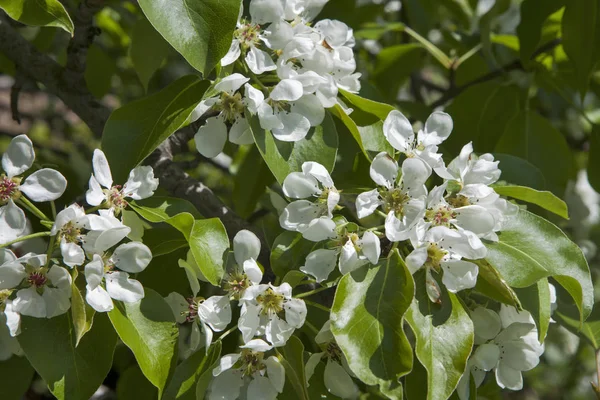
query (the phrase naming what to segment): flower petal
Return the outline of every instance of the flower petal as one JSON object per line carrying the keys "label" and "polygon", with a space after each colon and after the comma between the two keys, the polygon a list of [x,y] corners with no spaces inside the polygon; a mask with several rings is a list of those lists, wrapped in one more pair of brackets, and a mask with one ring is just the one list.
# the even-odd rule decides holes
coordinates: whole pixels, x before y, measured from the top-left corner
{"label": "flower petal", "polygon": [[61,254],[63,258],[63,262],[69,267],[73,267],[81,265],[85,262],[85,254],[82,248],[76,243],[68,242],[63,238],[60,243]]}
{"label": "flower petal", "polygon": [[221,118],[217,117],[213,117],[208,119],[204,125],[200,127],[194,137],[198,152],[205,157],[209,158],[213,158],[222,152],[227,140],[227,127]]}
{"label": "flower petal", "polygon": [[356,398],[358,393],[358,389],[352,379],[341,365],[336,362],[329,359],[325,368],[324,375],[324,380],[326,388],[334,395],[344,399]]}
{"label": "flower petal", "polygon": [[337,251],[328,249],[318,249],[313,251],[307,255],[304,266],[300,267],[300,270],[305,273],[311,275],[319,282],[326,280],[334,269],[337,263],[338,257]]}
{"label": "flower petal", "polygon": [[264,361],[267,368],[267,374],[268,378],[275,389],[280,393],[282,393],[285,382],[285,370],[283,366],[277,357],[272,356]]}
{"label": "flower petal", "polygon": [[224,78],[215,85],[215,90],[232,94],[241,88],[245,83],[249,82],[250,78],[248,78],[243,75],[238,73],[234,73]]}
{"label": "flower petal", "polygon": [[255,375],[253,379],[249,383],[245,399],[248,400],[276,400],[278,392],[277,391],[268,378],[259,375]]}
{"label": "flower petal", "polygon": [[228,296],[212,296],[199,305],[198,310],[198,314],[202,322],[208,324],[211,328],[213,330],[217,332],[224,330],[231,321],[232,317],[232,312],[230,302]]}
{"label": "flower petal", "polygon": [[35,172],[26,178],[23,184],[21,184],[20,189],[31,200],[37,202],[43,202],[56,200],[63,194],[67,186],[67,182],[64,176],[54,169],[44,168]]}
{"label": "flower petal", "polygon": [[283,192],[287,197],[299,199],[306,198],[320,194],[321,190],[319,188],[317,180],[313,176],[300,172],[291,172],[285,179],[283,183]]}
{"label": "flower petal", "polygon": [[144,270],[148,265],[152,259],[152,254],[149,248],[145,245],[139,242],[130,242],[121,245],[116,248],[111,258],[113,261],[116,267],[123,271],[131,273],[138,273]]}
{"label": "flower petal", "polygon": [[13,310],[19,314],[38,318],[42,318],[46,317],[46,306],[44,300],[34,287],[18,290],[16,297],[13,301]]}
{"label": "flower petal", "polygon": [[301,232],[304,238],[311,241],[318,242],[320,241],[334,238],[336,235],[335,230],[336,226],[334,221],[327,217],[320,217],[311,221],[306,228],[303,228]]}
{"label": "flower petal", "polygon": [[443,270],[443,276],[442,281],[448,290],[450,292],[455,293],[461,290],[471,288],[475,286],[477,280],[478,270],[478,266],[473,263],[461,260],[451,260],[446,262],[442,262],[441,266]]}
{"label": "flower petal", "polygon": [[249,124],[246,118],[240,117],[235,120],[230,129],[229,134],[229,138],[230,142],[240,145],[249,145],[254,143],[254,138]]}
{"label": "flower petal", "polygon": [[275,138],[281,141],[292,142],[296,142],[306,137],[310,128],[310,122],[306,117],[300,114],[289,112],[291,113],[278,112],[277,117],[283,125],[281,128],[273,128],[272,133]]}
{"label": "flower petal", "polygon": [[399,167],[396,161],[385,152],[380,152],[373,160],[370,167],[370,177],[377,185],[386,187],[386,188],[390,189],[394,187],[398,174]]}
{"label": "flower petal", "polygon": [[98,206],[106,200],[106,196],[94,175],[91,175],[89,182],[89,188],[86,194],[86,202],[93,206]]}
{"label": "flower petal", "polygon": [[357,216],[360,219],[364,218],[370,215],[376,210],[378,206],[382,204],[379,197],[379,193],[377,189],[373,189],[373,190],[361,193],[357,196],[356,203]]}
{"label": "flower petal", "polygon": [[506,388],[508,389],[517,391],[523,389],[523,380],[521,372],[510,367],[501,361],[495,371],[496,380],[498,385],[502,388]]}
{"label": "flower petal", "polygon": [[243,268],[244,272],[250,281],[255,285],[260,283],[264,274],[254,259],[249,259],[243,262]]}
{"label": "flower petal", "polygon": [[123,188],[125,195],[135,200],[139,200],[147,198],[153,195],[159,184],[159,180],[154,177],[153,167],[148,166],[140,166],[133,169],[130,173],[128,179]]}
{"label": "flower petal", "polygon": [[473,354],[472,359],[473,364],[479,368],[485,371],[489,371],[495,367],[496,367],[500,357],[500,349],[496,344],[492,343],[481,344]]}
{"label": "flower petal", "polygon": [[240,44],[239,40],[235,39],[233,39],[230,47],[227,53],[220,61],[222,66],[226,66],[231,64],[237,60],[241,54]]}
{"label": "flower petal", "polygon": [[264,51],[258,49],[254,46],[251,46],[247,54],[245,59],[246,63],[251,71],[255,74],[259,75],[264,73],[264,72],[277,70],[277,68],[270,55]]}
{"label": "flower petal", "polygon": [[414,140],[414,132],[411,124],[405,116],[401,112],[394,110],[389,113],[384,122],[383,131],[386,138],[391,145],[398,151],[405,152],[410,148],[411,144]]}
{"label": "flower petal", "polygon": [[114,299],[129,303],[133,303],[141,300],[144,296],[144,288],[137,280],[129,279],[129,275],[125,272],[115,271],[105,275],[106,285],[106,289],[109,295]]}
{"label": "flower petal", "polygon": [[114,308],[114,304],[110,296],[106,290],[102,286],[98,286],[93,289],[88,287],[86,291],[86,301],[95,311],[100,312],[106,312],[110,311]]}
{"label": "flower petal", "polygon": [[14,203],[12,199],[9,199],[8,203],[4,206],[0,207],[0,244],[9,242],[16,239],[23,234],[26,228],[27,221],[24,212],[18,207]]}
{"label": "flower petal", "polygon": [[2,167],[8,177],[11,178],[15,176],[20,175],[30,168],[33,164],[35,158],[35,154],[32,142],[26,135],[18,135],[12,139],[6,151],[2,157]]}
{"label": "flower petal", "polygon": [[431,145],[437,145],[441,143],[449,137],[453,128],[453,121],[449,114],[439,111],[434,111],[428,118],[424,127],[424,132],[427,137],[421,143],[426,146]]}
{"label": "flower petal", "polygon": [[240,230],[235,236],[233,240],[233,247],[235,259],[238,265],[242,265],[246,260],[253,259],[257,260],[260,253],[261,245],[260,241],[255,234],[248,230]]}
{"label": "flower petal", "polygon": [[271,99],[277,101],[295,101],[301,98],[303,94],[303,87],[301,82],[295,80],[289,79],[283,79],[276,85],[270,95]]}
{"label": "flower petal", "polygon": [[94,175],[99,184],[106,188],[111,188],[113,183],[110,167],[107,159],[103,151],[99,149],[96,149],[93,154],[93,158],[92,163],[93,165]]}

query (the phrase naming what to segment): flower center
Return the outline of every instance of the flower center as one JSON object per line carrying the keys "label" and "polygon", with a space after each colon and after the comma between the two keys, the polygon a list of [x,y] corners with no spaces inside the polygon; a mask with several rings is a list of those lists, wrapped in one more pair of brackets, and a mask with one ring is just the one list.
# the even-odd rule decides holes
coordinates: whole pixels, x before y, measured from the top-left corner
{"label": "flower center", "polygon": [[450,220],[456,218],[456,212],[449,206],[445,205],[441,205],[436,208],[432,209],[427,209],[425,215],[425,219],[433,224],[437,226],[444,226],[448,227],[450,224]]}
{"label": "flower center", "polygon": [[342,354],[341,350],[338,345],[334,342],[329,342],[325,350],[326,353],[329,358],[340,363],[341,363]]}
{"label": "flower center", "polygon": [[225,279],[224,286],[224,290],[226,290],[233,299],[239,299],[240,295],[251,285],[248,278],[245,273],[236,272],[231,274]]}
{"label": "flower center", "polygon": [[0,204],[4,204],[8,202],[9,199],[17,199],[20,194],[19,188],[20,178],[10,178],[3,174],[0,177]]}
{"label": "flower center", "polygon": [[241,46],[245,49],[257,45],[259,42],[259,34],[261,30],[260,26],[256,24],[249,23],[245,23],[239,28],[234,32],[234,36],[240,41]]}
{"label": "flower center", "polygon": [[186,316],[186,322],[191,322],[195,320],[198,316],[198,307],[204,300],[205,299],[200,297],[194,298],[195,297],[190,297],[186,299],[188,303],[188,310],[182,312],[181,314]]}
{"label": "flower center", "polygon": [[256,300],[262,307],[261,311],[263,315],[277,314],[283,311],[284,296],[275,293],[270,287],[261,294],[262,295],[257,296]]}
{"label": "flower center", "polygon": [[389,191],[385,191],[385,193],[379,193],[384,198],[386,213],[393,210],[395,212],[396,216],[400,217],[404,215],[403,210],[404,206],[411,198],[399,188],[394,189]]}
{"label": "flower center", "polygon": [[440,270],[441,266],[441,262],[444,257],[447,253],[445,250],[441,249],[434,243],[430,243],[427,249],[427,256],[426,265],[431,267],[438,271]]}
{"label": "flower center", "polygon": [[12,290],[4,289],[6,290],[0,290],[0,312],[5,312],[6,302],[12,293]]}
{"label": "flower center", "polygon": [[266,368],[263,362],[264,354],[261,352],[254,352],[248,349],[243,349],[240,358],[241,364],[240,370],[244,376],[251,376],[260,371]]}
{"label": "flower center", "polygon": [[30,273],[29,274],[27,281],[30,286],[34,286],[37,290],[38,289],[44,286],[48,281],[48,279],[45,273],[46,272],[41,269],[38,270]]}
{"label": "flower center", "polygon": [[227,122],[233,123],[239,116],[243,114],[244,110],[244,106],[241,95],[239,92],[232,95],[227,93],[223,93],[220,100],[220,108],[223,116]]}
{"label": "flower center", "polygon": [[322,46],[326,49],[331,52],[332,51],[334,50],[329,43],[325,40],[322,41]]}
{"label": "flower center", "polygon": [[272,107],[274,114],[276,114],[282,112],[287,113],[289,112],[291,108],[290,104],[286,101],[282,100],[277,101],[270,98],[269,98],[265,101]]}
{"label": "flower center", "polygon": [[65,239],[69,243],[79,243],[81,236],[81,229],[74,224],[73,221],[69,221],[68,223],[64,225],[60,232],[59,237]]}
{"label": "flower center", "polygon": [[448,203],[452,205],[452,207],[457,208],[466,206],[471,205],[469,198],[463,195],[459,194],[452,196],[447,199]]}
{"label": "flower center", "polygon": [[109,189],[105,189],[104,191],[107,199],[106,203],[109,208],[114,208],[115,212],[115,215],[119,215],[128,205],[127,201],[125,200],[125,196],[120,185],[116,185]]}

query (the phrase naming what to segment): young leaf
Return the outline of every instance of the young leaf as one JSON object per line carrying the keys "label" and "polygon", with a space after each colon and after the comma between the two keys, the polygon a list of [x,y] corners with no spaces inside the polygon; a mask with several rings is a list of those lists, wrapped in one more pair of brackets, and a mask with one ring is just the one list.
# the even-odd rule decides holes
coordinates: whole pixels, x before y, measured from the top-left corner
{"label": "young leaf", "polygon": [[161,35],[195,68],[206,76],[227,52],[233,40],[233,32],[236,27],[241,4],[241,0],[171,0],[167,1],[145,0],[140,0],[139,4],[147,18]]}
{"label": "young leaf", "polygon": [[357,143],[359,147],[368,159],[371,160],[370,156],[366,150],[363,144],[361,134],[355,122],[350,117],[343,109],[338,103],[332,108],[330,110],[331,114],[340,120],[348,130],[351,134]]}
{"label": "young leaf", "polygon": [[75,268],[73,276],[73,282],[71,286],[72,291],[71,300],[71,316],[73,323],[75,338],[75,345],[78,346],[81,339],[91,329],[95,312],[85,301],[81,292],[77,285],[77,271]]}
{"label": "young leaf", "polygon": [[189,243],[192,254],[196,262],[206,279],[215,286],[219,286],[224,273],[223,260],[223,256],[229,247],[229,240],[224,226],[219,218],[213,218],[202,220],[196,220],[190,235]]}
{"label": "young leaf", "polygon": [[346,275],[340,280],[331,311],[331,329],[339,345],[346,357],[351,370],[362,381],[368,385],[379,385],[382,391],[386,392],[394,399],[402,399],[402,386],[397,380],[412,370],[412,349],[403,329],[403,316],[409,307],[414,295],[414,283],[411,275],[398,252],[394,251],[387,259],[374,266],[365,266]]}
{"label": "young leaf", "polygon": [[297,399],[302,400],[310,400],[306,384],[305,365],[303,354],[304,351],[304,347],[301,341],[296,336],[292,336],[281,350],[282,357],[281,364],[284,366],[286,374],[286,381],[290,382],[294,390]]}
{"label": "young leaf", "polygon": [[535,204],[549,211],[566,219],[569,219],[567,204],[552,193],[547,191],[539,191],[528,187],[520,186],[495,186],[494,189],[498,194],[520,200]]}
{"label": "young leaf", "polygon": [[529,286],[535,283],[540,279],[551,276],[569,292],[579,309],[581,321],[584,321],[591,312],[593,305],[593,289],[588,264],[580,248],[574,243],[557,227],[548,221],[536,215],[521,209],[518,214],[507,221],[499,235],[499,242],[487,244],[488,252],[486,259],[491,265],[497,269],[510,286],[521,288]]}
{"label": "young leaf", "polygon": [[285,142],[275,139],[271,133],[261,128],[257,118],[251,119],[251,126],[256,145],[269,168],[279,183],[282,183],[290,172],[300,171],[303,163],[307,161],[314,161],[321,164],[331,172],[335,164],[338,145],[338,135],[332,117],[327,113],[322,125],[312,128],[304,139],[297,142]]}
{"label": "young leaf", "polygon": [[196,400],[197,386],[202,384],[202,379],[205,374],[212,376],[212,369],[219,359],[221,352],[221,342],[217,341],[212,344],[208,350],[202,349],[196,352],[177,366],[172,378],[169,383],[162,398],[164,400]]}
{"label": "young leaf", "polygon": [[132,102],[114,111],[110,116],[104,128],[102,139],[102,148],[110,164],[113,177],[116,182],[125,182],[130,171],[148,156],[161,143],[179,128],[183,126],[193,110],[202,98],[203,94],[209,86],[209,81],[201,81],[198,77],[189,75],[179,79],[157,93]]}
{"label": "young leaf", "polygon": [[469,260],[478,265],[479,270],[478,277],[475,289],[482,294],[499,302],[521,308],[520,302],[515,292],[507,283],[496,269],[488,263],[485,259],[479,260]]}
{"label": "young leaf", "polygon": [[96,316],[93,328],[82,339],[76,347],[76,338],[68,313],[49,319],[41,318],[22,317],[21,333],[17,338],[31,364],[45,381],[53,394],[60,400],[88,400],[103,382],[111,367],[113,358],[113,352],[118,338],[104,313]]}
{"label": "young leaf", "polygon": [[11,18],[27,25],[38,26],[48,26],[60,28],[68,32],[72,35],[74,31],[74,25],[69,15],[62,4],[57,0],[0,0],[0,8],[4,10]]}
{"label": "young leaf", "polygon": [[341,89],[340,92],[344,98],[347,105],[352,108],[358,109],[366,113],[371,114],[375,116],[381,120],[385,120],[390,111],[395,109],[393,106],[368,99]]}
{"label": "young leaf", "polygon": [[145,296],[141,301],[134,303],[126,303],[116,302],[114,309],[108,313],[111,321],[120,338],[132,351],[142,371],[149,381],[162,392],[177,361],[177,347],[178,329],[171,308],[161,296],[153,290],[145,288]]}
{"label": "young leaf", "polygon": [[572,0],[566,2],[565,10],[563,15],[562,24],[562,42],[564,50],[574,68],[574,74],[580,94],[583,97],[587,91],[591,75],[600,57],[600,3],[596,0]]}
{"label": "young leaf", "polygon": [[[446,400],[455,389],[466,367],[466,363],[472,349],[474,338],[474,330],[472,322],[457,296],[453,293],[443,292],[441,300],[443,306],[434,309],[427,296],[420,296],[419,299],[415,298],[406,314],[406,320],[410,325],[416,337],[416,346],[415,351],[418,359],[427,371],[427,400]],[[418,282],[416,287],[423,287]]]}
{"label": "young leaf", "polygon": [[137,21],[134,26],[129,51],[129,56],[137,74],[145,90],[148,90],[148,84],[155,72],[159,69],[169,53],[170,46],[154,28],[146,18],[142,16]]}
{"label": "young leaf", "polygon": [[0,386],[2,389],[2,400],[22,400],[30,386],[35,372],[33,368],[25,356],[16,356],[14,355],[6,361],[0,361]]}

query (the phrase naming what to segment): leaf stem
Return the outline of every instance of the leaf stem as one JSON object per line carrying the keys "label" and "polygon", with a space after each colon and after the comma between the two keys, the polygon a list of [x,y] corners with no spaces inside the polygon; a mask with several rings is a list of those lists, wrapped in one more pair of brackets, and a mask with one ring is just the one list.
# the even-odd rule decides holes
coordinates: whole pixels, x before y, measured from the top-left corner
{"label": "leaf stem", "polygon": [[56,240],[56,235],[54,235],[50,237],[50,239],[47,251],[47,256],[46,267],[48,267],[54,248]]}
{"label": "leaf stem", "polygon": [[218,339],[220,341],[221,341],[228,335],[232,332],[236,330],[238,328],[237,326],[233,326],[233,327],[223,333]]}
{"label": "leaf stem", "polygon": [[0,244],[0,248],[4,248],[19,242],[39,237],[45,237],[50,236],[51,232],[49,231],[45,231],[47,232],[41,232],[35,233],[20,237],[12,241],[2,244]]}
{"label": "leaf stem", "polygon": [[440,49],[428,40],[410,28],[406,26],[404,28],[404,32],[410,36],[423,45],[423,47],[447,69],[451,68],[452,62],[448,56]]}
{"label": "leaf stem", "polygon": [[17,201],[18,203],[22,205],[35,215],[42,220],[50,220],[47,216],[25,197],[21,196]]}
{"label": "leaf stem", "polygon": [[51,206],[51,210],[53,218],[53,220],[56,220],[56,215],[57,215],[55,202],[53,201],[50,202]]}
{"label": "leaf stem", "polygon": [[321,292],[325,290],[329,289],[331,288],[327,286],[323,286],[313,290],[301,293],[293,297],[298,298],[302,298],[311,296],[317,293]]}
{"label": "leaf stem", "polygon": [[311,301],[307,300],[303,300],[306,304],[321,310],[324,311],[328,312],[328,313],[332,311],[328,308],[318,303]]}

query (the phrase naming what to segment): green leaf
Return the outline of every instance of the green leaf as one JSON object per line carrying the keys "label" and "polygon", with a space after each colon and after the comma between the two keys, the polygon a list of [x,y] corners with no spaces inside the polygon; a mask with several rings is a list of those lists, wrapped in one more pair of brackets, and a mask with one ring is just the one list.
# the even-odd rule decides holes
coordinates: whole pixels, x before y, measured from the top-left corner
{"label": "green leaf", "polygon": [[360,133],[365,149],[374,153],[377,154],[384,151],[390,154],[394,154],[394,149],[387,140],[383,132],[383,121],[379,121],[374,124],[366,126],[359,126],[358,129]]}
{"label": "green leaf", "polygon": [[110,91],[112,83],[112,78],[117,70],[116,61],[99,46],[92,44],[89,49],[86,60],[86,67],[84,75],[87,87],[96,98],[102,98]]}
{"label": "green leaf", "polygon": [[362,137],[357,125],[354,121],[349,115],[345,113],[342,107],[338,103],[332,108],[330,110],[331,114],[340,120],[348,130],[362,151],[369,160],[371,159],[362,142]]}
{"label": "green leaf", "polygon": [[129,52],[129,56],[136,72],[145,90],[148,90],[148,84],[155,72],[159,69],[169,53],[170,46],[154,28],[146,18],[140,17],[134,25]]}
{"label": "green leaf", "polygon": [[240,0],[172,0],[168,1],[140,0],[139,4],[147,18],[161,35],[197,70],[206,75],[214,68],[230,47],[238,18],[241,3]]}
{"label": "green leaf", "polygon": [[509,154],[493,153],[495,160],[499,161],[499,167],[502,172],[500,179],[509,183],[533,188],[541,191],[547,187],[546,180],[540,169],[535,166],[528,161],[518,157]]}
{"label": "green leaf", "polygon": [[544,23],[548,17],[565,5],[565,0],[524,0],[521,4],[520,8],[521,12],[521,19],[517,29],[517,34],[519,38],[520,46],[520,57],[523,65],[527,65],[536,49],[541,45],[542,35],[542,28]]}
{"label": "green leaf", "polygon": [[542,218],[525,210],[520,210],[518,214],[507,221],[499,235],[499,242],[487,244],[488,252],[486,259],[491,265],[497,269],[510,286],[520,288],[529,286],[541,279],[551,276],[568,291],[579,308],[581,321],[585,320],[592,310],[593,302],[593,289],[588,264],[580,248],[574,243],[556,226]]}
{"label": "green leaf", "polygon": [[379,89],[385,94],[388,99],[393,100],[397,97],[398,89],[410,76],[414,71],[422,68],[427,53],[421,44],[410,43],[412,44],[401,44],[383,48],[377,55],[372,78]]}
{"label": "green leaf", "polygon": [[[145,288],[150,288],[158,292],[161,296],[166,297],[172,292],[188,293],[192,294],[189,288],[190,284],[187,276],[185,270],[178,265],[179,260],[186,260],[188,249],[180,249],[165,255],[153,256],[152,260],[146,269],[137,275],[136,278]],[[146,237],[144,237],[144,243],[146,243]]]}
{"label": "green leaf", "polygon": [[551,316],[551,297],[548,280],[544,278],[538,281],[537,283],[526,288],[516,289],[515,290],[519,298],[524,309],[530,312],[538,328],[538,335],[540,343],[543,343],[549,327]]}
{"label": "green leaf", "polygon": [[153,196],[144,200],[132,201],[128,205],[140,216],[150,222],[155,223],[165,222],[177,229],[188,239],[192,228],[194,220],[202,217],[193,204],[186,200],[177,198],[157,196]]}
{"label": "green leaf", "polygon": [[133,365],[125,370],[120,376],[117,382],[116,392],[118,399],[156,399],[158,395],[158,389],[150,383],[143,374],[141,370],[137,365]]}
{"label": "green leaf", "polygon": [[366,113],[372,114],[381,120],[385,120],[390,111],[395,109],[393,106],[368,99],[341,89],[340,88],[340,92],[346,101],[346,103],[349,107],[360,110]]}
{"label": "green leaf", "polygon": [[333,170],[335,163],[338,146],[338,135],[332,118],[328,113],[321,126],[312,128],[304,139],[297,142],[285,142],[275,139],[271,132],[260,128],[257,117],[252,119],[251,126],[256,144],[267,165],[279,183],[282,183],[289,173],[300,170],[303,163],[307,161],[312,161],[320,163],[329,171]]}
{"label": "green leaf", "polygon": [[565,10],[563,15],[562,24],[562,44],[565,52],[568,56],[574,68],[574,77],[577,82],[577,87],[582,97],[584,96],[587,91],[591,75],[595,68],[600,56],[600,5],[598,0],[571,0],[566,2]]}
{"label": "green leaf", "polygon": [[2,389],[2,400],[21,400],[25,398],[24,395],[30,387],[35,371],[25,356],[14,356],[4,361],[0,361],[0,386]]}
{"label": "green leaf", "polygon": [[71,316],[73,323],[75,338],[75,346],[78,346],[81,339],[92,327],[95,310],[92,308],[85,302],[80,290],[77,285],[77,270],[73,269],[73,282],[71,286],[72,293],[71,298]]}
{"label": "green leaf", "polygon": [[280,351],[283,358],[280,360],[285,369],[286,375],[286,380],[291,383],[292,386],[297,399],[302,400],[310,400],[306,384],[305,364],[303,355],[304,347],[301,341],[295,336],[291,336],[284,347]]}
{"label": "green leaf", "polygon": [[113,177],[116,182],[124,183],[130,171],[142,161],[167,138],[178,129],[184,125],[193,110],[200,101],[209,85],[209,81],[201,81],[198,77],[189,75],[182,77],[157,93],[132,102],[115,110],[110,116],[104,128],[102,139],[102,147],[110,164]]}
{"label": "green leaf", "polygon": [[386,392],[393,399],[402,399],[402,385],[398,382],[399,378],[407,374],[412,368],[412,349],[403,328],[403,316],[409,307],[414,295],[414,283],[411,275],[398,252],[394,250],[387,259],[374,266],[365,266],[346,275],[339,282],[331,312],[331,329],[339,345],[346,357],[350,368],[362,382],[368,385],[379,385],[382,392]]}
{"label": "green leaf", "polygon": [[592,312],[586,321],[582,325],[577,308],[571,304],[567,304],[558,296],[558,307],[553,316],[559,324],[563,326],[573,333],[587,340],[596,350],[600,349],[600,303],[596,303]]}
{"label": "green leaf", "polygon": [[143,239],[144,244],[149,247],[152,253],[153,257],[169,254],[179,249],[189,247],[188,241],[181,235],[179,231],[172,227],[167,225],[168,226],[156,226],[151,229],[145,231]]}
{"label": "green leaf", "polygon": [[69,15],[61,3],[57,0],[0,0],[0,8],[4,10],[11,18],[27,25],[38,26],[49,26],[61,28],[68,32],[72,35],[74,31],[74,25]]}
{"label": "green leaf", "polygon": [[587,169],[588,177],[590,185],[598,192],[600,192],[600,128],[594,127],[591,133],[590,146]]}
{"label": "green leaf", "polygon": [[458,96],[446,110],[452,116],[454,124],[453,132],[448,140],[444,143],[444,147],[453,154],[458,154],[463,146],[470,141],[473,141],[474,150],[479,153],[491,152],[502,135],[509,121],[518,114],[520,108],[519,104],[520,90],[516,85],[502,85],[497,82],[493,81],[479,85],[475,85],[467,89]]}
{"label": "green leaf", "polygon": [[[474,339],[474,330],[472,322],[468,314],[455,294],[444,292],[442,299],[442,306],[438,307],[430,303],[426,295],[414,300],[406,314],[406,319],[416,336],[416,346],[415,351],[418,359],[427,371],[427,400],[446,400],[455,389],[466,367],[467,360],[471,352]],[[418,282],[416,287],[422,287]],[[423,280],[425,274],[421,274]]]}
{"label": "green leaf", "polygon": [[492,43],[491,39],[492,31],[492,26],[496,19],[498,17],[507,11],[511,4],[511,0],[499,0],[494,2],[491,8],[483,15],[480,17],[479,24],[481,35],[481,40],[483,52],[486,58],[493,60],[496,63],[494,55],[492,52]]}
{"label": "green leaf", "polygon": [[574,163],[572,154],[563,135],[547,120],[534,111],[521,111],[519,115],[510,121],[495,148],[495,152],[511,154],[527,160],[543,171],[549,189],[555,193],[563,193],[568,180],[574,176]]}
{"label": "green leaf", "polygon": [[273,244],[270,259],[271,268],[278,277],[284,277],[288,272],[297,270],[304,265],[305,258],[312,250],[315,244],[303,238],[300,233],[289,231],[284,231],[276,238]]}
{"label": "green leaf", "polygon": [[221,353],[221,342],[216,340],[206,352],[204,348],[196,352],[188,358],[178,365],[169,384],[165,390],[162,400],[196,400],[196,389],[198,385],[202,385],[202,379],[205,374],[212,376],[212,369],[218,361]]}
{"label": "green leaf", "polygon": [[275,181],[256,146],[252,146],[239,167],[234,179],[234,186],[232,198],[235,211],[243,218],[247,218],[253,213],[260,198],[265,192],[265,188]]}
{"label": "green leaf", "polygon": [[539,191],[528,187],[518,186],[495,186],[494,189],[498,194],[520,200],[537,205],[553,213],[566,219],[569,219],[567,204],[552,193],[547,191]]}
{"label": "green leaf", "polygon": [[520,309],[522,307],[518,297],[514,291],[494,267],[489,264],[484,258],[480,260],[469,260],[478,265],[479,270],[478,277],[475,289],[482,294],[499,302],[514,306]]}
{"label": "green leaf", "polygon": [[223,260],[223,256],[229,247],[229,241],[225,227],[219,218],[211,218],[213,219],[197,220],[195,222],[189,240],[190,247],[193,257],[206,279],[215,286],[219,286],[224,273]]}
{"label": "green leaf", "polygon": [[145,288],[145,298],[135,303],[129,303],[115,302],[115,308],[108,313],[111,321],[120,338],[132,351],[142,371],[148,380],[162,392],[177,361],[177,355],[178,329],[171,308],[161,296],[153,290]]}
{"label": "green leaf", "polygon": [[17,338],[31,364],[45,381],[54,395],[61,400],[88,400],[102,383],[111,368],[114,350],[117,340],[117,336],[111,326],[105,314],[96,315],[94,326],[81,340],[78,346],[70,318],[68,313],[50,319],[40,318],[22,317],[21,333]]}

